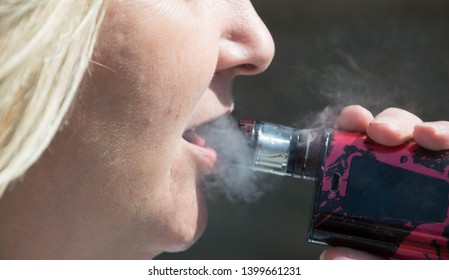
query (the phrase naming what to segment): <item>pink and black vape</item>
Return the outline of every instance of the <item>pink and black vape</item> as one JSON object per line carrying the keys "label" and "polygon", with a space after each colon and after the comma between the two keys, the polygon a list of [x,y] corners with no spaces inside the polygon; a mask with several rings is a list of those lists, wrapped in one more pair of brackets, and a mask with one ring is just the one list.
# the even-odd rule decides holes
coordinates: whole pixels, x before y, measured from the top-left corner
{"label": "pink and black vape", "polygon": [[239,126],[244,133],[252,150],[250,166],[255,170],[298,178],[316,180],[316,190],[309,236],[309,242],[335,246],[344,246],[366,251],[386,257],[401,259],[449,259],[449,151],[435,152],[424,149],[413,143],[408,143],[394,147],[387,147],[374,143],[365,134],[322,129],[307,129],[302,130],[265,122],[249,120],[241,120]]}

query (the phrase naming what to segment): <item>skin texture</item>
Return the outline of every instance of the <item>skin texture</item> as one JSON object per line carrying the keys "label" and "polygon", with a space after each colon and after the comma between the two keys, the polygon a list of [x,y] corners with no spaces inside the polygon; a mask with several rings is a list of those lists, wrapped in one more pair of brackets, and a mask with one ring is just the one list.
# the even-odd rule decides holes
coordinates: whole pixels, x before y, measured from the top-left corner
{"label": "skin texture", "polygon": [[[46,152],[22,179],[12,184],[0,201],[0,258],[53,259],[149,259],[162,252],[185,250],[197,240],[206,226],[207,214],[200,178],[213,171],[216,158],[214,151],[200,146],[192,137],[184,137],[195,128],[231,112],[233,107],[231,88],[233,79],[238,75],[252,75],[264,71],[273,57],[274,47],[270,34],[247,0],[187,1],[173,0],[121,1],[110,1],[90,67],[69,116],[69,122],[55,138]],[[410,113],[396,109],[386,112],[383,119],[377,119],[360,106],[352,106],[343,110],[336,124],[343,129],[365,131],[377,141],[387,144],[395,144],[412,136],[425,146],[441,150],[449,145],[448,125],[444,122],[436,124],[426,123],[415,126],[420,120]],[[346,257],[348,250],[335,251],[331,249],[324,254],[324,258]],[[395,125],[388,125],[388,120],[395,121]]]}
{"label": "skin texture", "polygon": [[425,148],[432,150],[442,150],[449,149],[449,122],[445,121],[423,122],[420,118],[409,112],[398,108],[390,108],[386,109],[374,117],[368,110],[358,105],[352,105],[343,109],[340,115],[335,122],[335,126],[340,129],[366,132],[369,137],[378,143],[389,146],[399,145],[409,140],[413,140]]}
{"label": "skin texture", "polygon": [[270,34],[248,1],[237,0],[215,1],[148,0],[144,1],[110,1],[107,12],[94,53],[92,64],[80,90],[79,97],[70,114],[69,124],[57,135],[45,154],[20,181],[11,186],[0,202],[0,254],[5,258],[149,259],[162,252],[185,250],[197,240],[205,228],[207,217],[205,200],[200,185],[202,177],[212,171],[216,158],[214,151],[204,149],[185,140],[182,135],[188,130],[231,112],[233,105],[231,90],[232,81],[236,75],[253,75],[265,70],[273,57],[274,45]]}

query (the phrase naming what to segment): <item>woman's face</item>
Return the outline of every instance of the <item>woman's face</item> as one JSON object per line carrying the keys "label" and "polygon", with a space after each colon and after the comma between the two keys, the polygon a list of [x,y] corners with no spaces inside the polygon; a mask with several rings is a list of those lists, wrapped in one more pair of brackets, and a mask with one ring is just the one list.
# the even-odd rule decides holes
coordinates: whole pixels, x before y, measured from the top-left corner
{"label": "woman's face", "polygon": [[[66,254],[70,252],[81,258],[148,258],[164,251],[176,251],[186,249],[200,236],[206,224],[207,214],[204,196],[201,190],[201,178],[211,172],[216,162],[216,152],[202,145],[202,139],[193,132],[195,128],[231,112],[233,107],[231,88],[233,78],[238,75],[256,74],[264,70],[272,59],[274,48],[271,36],[248,0],[159,0],[131,1],[110,1],[89,70],[70,115],[69,122],[57,136],[46,153],[25,177],[23,184],[31,183],[37,186],[29,203],[44,204],[45,218],[41,225],[35,224],[35,238],[50,239],[54,243],[63,243],[56,249]],[[57,245],[48,244],[46,249],[49,253]],[[29,189],[21,195],[30,195]]]}

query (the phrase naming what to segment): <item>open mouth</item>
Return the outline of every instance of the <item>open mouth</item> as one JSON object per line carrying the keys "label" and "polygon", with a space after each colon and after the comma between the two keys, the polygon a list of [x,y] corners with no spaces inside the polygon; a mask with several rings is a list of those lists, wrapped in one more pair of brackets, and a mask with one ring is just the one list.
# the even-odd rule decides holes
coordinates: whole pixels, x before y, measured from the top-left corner
{"label": "open mouth", "polygon": [[194,127],[193,129],[189,129],[184,132],[182,136],[184,140],[188,143],[191,150],[206,173],[211,173],[215,170],[218,159],[217,151],[213,148],[208,146],[205,138],[198,133]]}
{"label": "open mouth", "polygon": [[197,146],[204,147],[206,146],[206,140],[198,134],[195,130],[196,129],[190,129],[186,131],[185,131],[182,136],[184,140],[185,140],[188,142]]}
{"label": "open mouth", "polygon": [[190,143],[200,147],[205,147],[212,149],[217,149],[227,141],[232,140],[229,137],[231,131],[236,128],[235,122],[230,116],[226,115],[209,121],[188,129],[182,135],[183,139]]}

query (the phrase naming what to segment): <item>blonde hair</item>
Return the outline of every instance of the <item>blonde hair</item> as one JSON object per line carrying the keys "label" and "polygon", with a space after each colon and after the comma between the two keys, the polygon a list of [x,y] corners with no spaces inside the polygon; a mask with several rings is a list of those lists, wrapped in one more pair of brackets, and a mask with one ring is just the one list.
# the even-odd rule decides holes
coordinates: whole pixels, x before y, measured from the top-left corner
{"label": "blonde hair", "polygon": [[94,43],[104,11],[104,0],[0,0],[0,198],[9,183],[21,176],[39,157],[48,146],[61,125],[85,73],[93,50]]}

